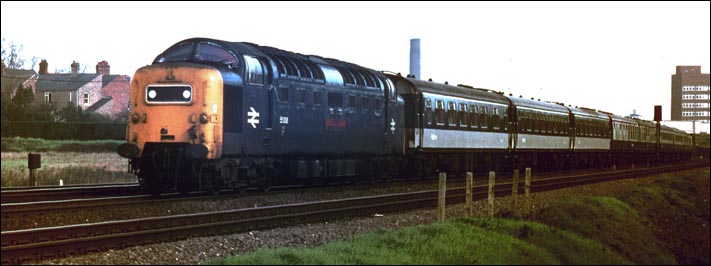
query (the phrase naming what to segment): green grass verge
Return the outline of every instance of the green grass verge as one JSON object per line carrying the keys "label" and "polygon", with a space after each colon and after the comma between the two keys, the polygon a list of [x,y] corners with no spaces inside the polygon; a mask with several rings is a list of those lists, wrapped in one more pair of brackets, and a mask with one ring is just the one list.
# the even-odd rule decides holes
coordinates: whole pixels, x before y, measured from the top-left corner
{"label": "green grass verge", "polygon": [[44,152],[48,151],[69,152],[116,152],[117,146],[126,141],[116,140],[49,140],[34,138],[29,138],[13,137],[11,138],[1,138],[1,144],[0,151],[5,152]]}
{"label": "green grass verge", "polygon": [[393,230],[379,230],[347,240],[333,242],[313,248],[295,248],[261,249],[254,252],[227,258],[216,258],[203,262],[208,264],[560,264],[709,264],[709,189],[709,168],[702,171],[688,171],[688,176],[670,175],[648,185],[634,187],[624,192],[620,198],[606,197],[570,197],[552,202],[533,216],[537,221],[528,221],[505,219],[463,219]]}
{"label": "green grass verge", "polygon": [[351,240],[333,242],[314,248],[295,248],[261,249],[250,254],[223,259],[208,260],[205,264],[522,264],[629,264],[631,263],[599,243],[536,222],[517,220],[472,218],[417,226],[394,231],[380,230],[357,237]]}

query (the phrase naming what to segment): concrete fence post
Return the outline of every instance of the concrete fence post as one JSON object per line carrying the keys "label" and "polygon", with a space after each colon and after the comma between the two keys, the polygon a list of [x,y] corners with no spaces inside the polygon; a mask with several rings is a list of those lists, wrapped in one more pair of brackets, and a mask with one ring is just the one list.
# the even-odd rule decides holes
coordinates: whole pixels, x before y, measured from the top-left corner
{"label": "concrete fence post", "polygon": [[438,204],[438,220],[440,221],[444,221],[445,219],[446,196],[446,173],[440,171],[439,176],[439,183]]}
{"label": "concrete fence post", "polygon": [[512,212],[517,213],[517,205],[519,176],[519,170],[515,169],[513,173],[512,186]]}
{"label": "concrete fence post", "polygon": [[489,175],[488,198],[489,207],[488,210],[489,217],[493,218],[494,214],[494,196],[495,176],[495,172],[490,170]]}
{"label": "concrete fence post", "polygon": [[471,172],[467,172],[466,175],[466,199],[465,203],[466,211],[466,217],[472,217],[473,213],[472,203],[473,181],[473,173]]}
{"label": "concrete fence post", "polygon": [[531,172],[531,168],[526,168],[525,171],[525,213],[528,214],[530,210],[531,199],[530,192]]}

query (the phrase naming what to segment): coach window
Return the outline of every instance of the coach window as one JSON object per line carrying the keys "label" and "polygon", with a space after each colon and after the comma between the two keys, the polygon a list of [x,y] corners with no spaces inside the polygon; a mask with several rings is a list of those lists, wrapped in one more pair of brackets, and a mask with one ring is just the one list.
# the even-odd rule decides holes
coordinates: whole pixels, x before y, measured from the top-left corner
{"label": "coach window", "polygon": [[429,98],[425,98],[424,105],[425,114],[425,118],[426,124],[431,125],[432,123],[432,100]]}
{"label": "coach window", "polygon": [[244,58],[247,68],[246,72],[247,78],[247,82],[251,84],[260,84],[260,85],[264,83],[264,69],[260,61],[256,58],[251,56],[245,55]]}
{"label": "coach window", "polygon": [[478,107],[475,105],[470,105],[470,109],[471,115],[470,114],[471,120],[471,127],[474,128],[476,127],[477,128],[479,127],[478,120]]}
{"label": "coach window", "polygon": [[463,103],[460,104],[459,117],[459,122],[460,126],[464,127],[468,127],[469,118],[468,117],[468,105]]}
{"label": "coach window", "polygon": [[456,114],[457,112],[456,107],[456,103],[452,102],[448,102],[448,125],[451,126],[455,126],[457,125]]}
{"label": "coach window", "polygon": [[489,117],[488,110],[487,106],[482,106],[480,110],[480,127],[483,128],[488,128]]}
{"label": "coach window", "polygon": [[492,114],[489,127],[495,130],[498,130],[499,128],[499,117],[498,108],[492,108]]}
{"label": "coach window", "polygon": [[444,104],[443,100],[436,100],[436,107],[435,105],[436,113],[436,124],[439,125],[444,125],[445,123],[445,119]]}

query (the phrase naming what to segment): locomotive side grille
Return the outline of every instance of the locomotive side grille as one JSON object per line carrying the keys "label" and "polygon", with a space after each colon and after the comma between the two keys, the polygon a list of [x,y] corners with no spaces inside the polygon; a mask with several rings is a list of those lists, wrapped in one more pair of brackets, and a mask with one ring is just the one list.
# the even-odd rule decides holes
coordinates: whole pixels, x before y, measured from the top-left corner
{"label": "locomotive side grille", "polygon": [[193,91],[191,85],[149,85],[146,89],[146,102],[155,104],[176,103],[189,103],[192,101]]}

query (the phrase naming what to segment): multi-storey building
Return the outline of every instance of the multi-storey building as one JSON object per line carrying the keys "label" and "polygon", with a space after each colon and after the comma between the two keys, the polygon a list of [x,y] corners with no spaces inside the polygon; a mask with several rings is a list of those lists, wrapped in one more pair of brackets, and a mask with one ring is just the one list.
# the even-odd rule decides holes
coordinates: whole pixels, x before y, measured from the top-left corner
{"label": "multi-storey building", "polygon": [[710,81],[708,73],[702,75],[700,66],[676,66],[676,74],[672,75],[672,90],[671,113],[671,120],[678,121],[701,121],[708,122],[711,116],[709,83]]}

